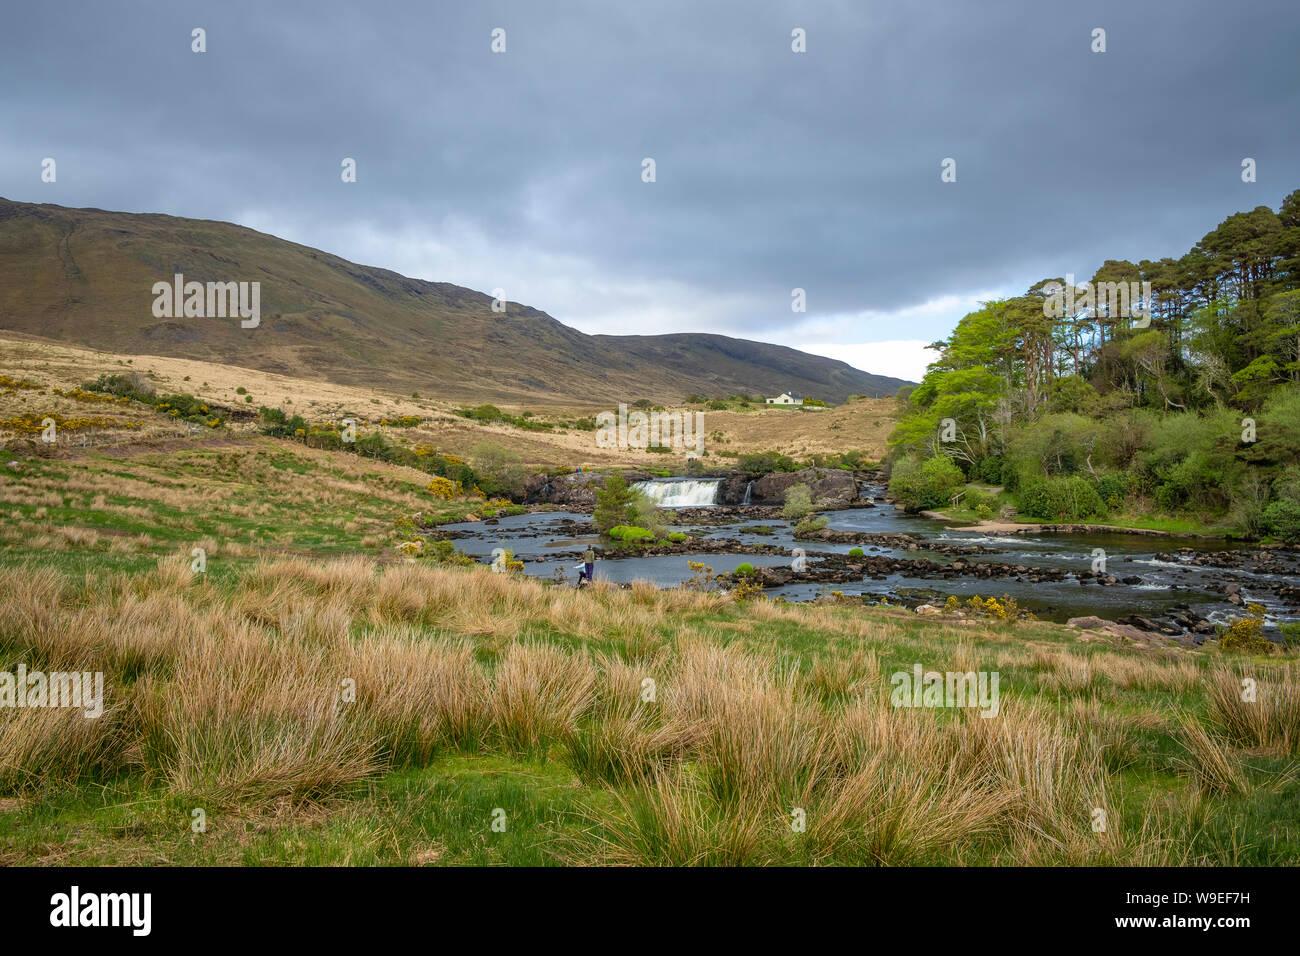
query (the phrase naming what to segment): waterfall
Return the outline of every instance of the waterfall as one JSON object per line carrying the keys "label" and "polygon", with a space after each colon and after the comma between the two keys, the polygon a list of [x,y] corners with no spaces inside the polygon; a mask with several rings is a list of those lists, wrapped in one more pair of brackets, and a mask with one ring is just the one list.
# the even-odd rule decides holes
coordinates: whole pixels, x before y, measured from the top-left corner
{"label": "waterfall", "polygon": [[715,504],[717,491],[721,481],[717,479],[709,480],[687,479],[668,479],[635,482],[633,488],[647,495],[656,506],[664,508],[709,507]]}
{"label": "waterfall", "polygon": [[742,503],[742,506],[749,506],[751,502],[751,494],[754,481],[751,480],[747,483]]}

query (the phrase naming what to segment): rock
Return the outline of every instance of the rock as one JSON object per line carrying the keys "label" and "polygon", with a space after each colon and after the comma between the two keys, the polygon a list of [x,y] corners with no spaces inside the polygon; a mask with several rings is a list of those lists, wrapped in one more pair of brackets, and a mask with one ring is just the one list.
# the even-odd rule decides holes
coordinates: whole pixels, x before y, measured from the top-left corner
{"label": "rock", "polygon": [[1140,642],[1149,642],[1152,636],[1150,633],[1131,626],[1115,623],[1106,625],[1103,631],[1114,636],[1126,638]]}
{"label": "rock", "polygon": [[939,608],[929,604],[921,604],[914,610],[918,614],[927,616],[942,615],[943,611]]}
{"label": "rock", "polygon": [[1096,616],[1074,617],[1067,621],[1068,626],[1084,629],[1101,629],[1113,623]]}
{"label": "rock", "polygon": [[766,587],[777,587],[788,583],[794,576],[792,571],[777,567],[759,567],[757,571],[760,582]]}
{"label": "rock", "polygon": [[[597,490],[603,487],[605,476],[592,472],[579,472],[552,477],[542,474],[530,475],[525,482],[525,503],[546,503],[570,506],[578,510],[589,510],[594,507]],[[638,478],[628,474],[629,484]]]}
{"label": "rock", "polygon": [[1148,632],[1162,632],[1162,627],[1149,619],[1138,615],[1129,615],[1124,617],[1119,618],[1116,623],[1135,627]]}
{"label": "rock", "polygon": [[844,508],[858,499],[858,484],[852,473],[841,469],[809,468],[794,472],[777,472],[764,475],[755,480],[751,489],[751,505],[783,504],[787,490],[797,484],[806,484],[810,490],[815,508]]}
{"label": "rock", "polygon": [[[732,475],[722,480],[717,491],[716,500],[719,505],[740,505],[744,502],[745,492],[750,480],[748,476],[740,475]],[[755,503],[751,498],[751,505]]]}

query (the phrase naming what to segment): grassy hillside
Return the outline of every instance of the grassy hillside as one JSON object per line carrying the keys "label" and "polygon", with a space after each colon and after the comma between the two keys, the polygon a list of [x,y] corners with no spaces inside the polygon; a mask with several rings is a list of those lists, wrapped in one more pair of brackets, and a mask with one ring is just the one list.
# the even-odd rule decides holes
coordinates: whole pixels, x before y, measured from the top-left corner
{"label": "grassy hillside", "polygon": [[[506,421],[482,422],[457,414],[458,403],[389,389],[330,383],[192,359],[98,351],[14,335],[0,337],[0,375],[26,380],[38,387],[17,389],[0,384],[0,443],[15,433],[3,424],[25,415],[40,421],[46,414],[85,418],[86,414],[137,425],[120,431],[93,425],[66,434],[64,444],[101,443],[111,438],[138,443],[200,437],[150,406],[89,403],[54,393],[56,388],[66,392],[106,374],[137,374],[159,393],[190,393],[213,406],[250,414],[263,405],[300,415],[313,424],[335,423],[349,417],[400,442],[430,446],[467,459],[485,442],[508,447],[526,466],[538,468],[604,467],[617,465],[642,468],[681,467],[681,455],[667,456],[640,450],[596,447],[593,416],[608,407],[587,402],[556,406],[502,403],[502,410],[518,419],[529,413],[528,429]],[[691,406],[704,412],[705,463],[718,467],[732,466],[736,455],[773,450],[802,459],[811,455],[854,450],[875,461],[882,458],[897,414],[894,399],[860,398],[829,410],[807,411],[730,403],[721,411],[701,403]],[[207,440],[239,436],[256,427],[251,421],[228,418],[219,429],[198,429]],[[417,417],[419,425],[392,429],[380,421]]]}
{"label": "grassy hillside", "polygon": [[[232,438],[164,453],[131,445],[4,465],[0,560],[0,668],[104,670],[107,713],[91,721],[70,710],[0,708],[0,864],[729,864],[1111,863],[1272,864],[1296,860],[1300,692],[1293,655],[1227,657],[1216,650],[1128,646],[1052,625],[985,618],[935,620],[858,604],[789,605],[708,591],[600,586],[581,591],[395,552],[413,511],[483,512],[482,500],[436,501],[423,492],[424,473],[277,440]],[[890,707],[890,675],[917,665],[940,671],[999,671],[1000,715]],[[1259,681],[1257,703],[1241,701],[1241,677]],[[193,548],[206,550],[206,570],[193,571]]]}
{"label": "grassy hillside", "polygon": [[[0,201],[0,328],[105,350],[214,361],[297,377],[464,399],[534,403],[677,401],[690,394],[769,393],[792,390],[839,402],[851,394],[892,395],[902,380],[869,375],[835,361],[776,346],[712,336],[587,336],[528,306],[510,301],[504,314],[492,312],[490,296],[447,283],[422,281],[366,266],[229,223]],[[260,281],[262,325],[244,330],[235,319],[156,318],[152,312],[154,282],[170,281],[176,272],[193,281]]]}

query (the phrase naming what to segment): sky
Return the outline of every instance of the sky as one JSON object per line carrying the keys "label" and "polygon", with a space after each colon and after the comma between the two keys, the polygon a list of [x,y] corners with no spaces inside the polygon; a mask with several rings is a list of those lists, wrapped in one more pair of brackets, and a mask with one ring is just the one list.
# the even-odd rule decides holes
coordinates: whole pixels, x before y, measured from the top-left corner
{"label": "sky", "polygon": [[[877,373],[918,380],[933,354],[924,350],[984,300],[1018,294],[1047,276],[1090,276],[1104,259],[1179,256],[1231,212],[1278,203],[1300,184],[1300,4],[1293,0],[1022,0],[653,0],[439,0],[192,3],[182,0],[48,0],[4,7],[0,30],[0,196],[14,200],[233,221],[369,265],[507,295],[588,333],[714,332],[802,348]],[[42,182],[43,159],[56,159],[56,181]],[[1255,159],[1256,181],[1242,182],[1243,159]],[[343,182],[343,160],[356,160],[356,182]],[[205,52],[194,52],[194,29],[204,29]],[[955,182],[940,177],[947,159],[955,161]],[[504,52],[493,52],[495,29],[504,30]]]}

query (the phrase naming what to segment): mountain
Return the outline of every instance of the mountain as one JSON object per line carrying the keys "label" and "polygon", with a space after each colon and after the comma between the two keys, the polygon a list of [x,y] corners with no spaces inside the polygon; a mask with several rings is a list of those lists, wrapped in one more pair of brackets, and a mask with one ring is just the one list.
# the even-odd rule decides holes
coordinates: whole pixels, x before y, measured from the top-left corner
{"label": "mountain", "polygon": [[[213,361],[283,374],[465,400],[583,404],[649,399],[670,402],[692,394],[774,394],[790,390],[838,402],[854,394],[891,395],[904,380],[864,373],[844,363],[779,346],[709,334],[628,336],[586,335],[531,307],[509,301],[504,314],[491,311],[492,297],[448,283],[412,279],[225,222],[14,202],[0,198],[0,328],[120,353],[157,354]],[[260,282],[260,325],[245,330],[236,319],[154,316],[154,283],[171,281],[178,272],[189,282]]]}

